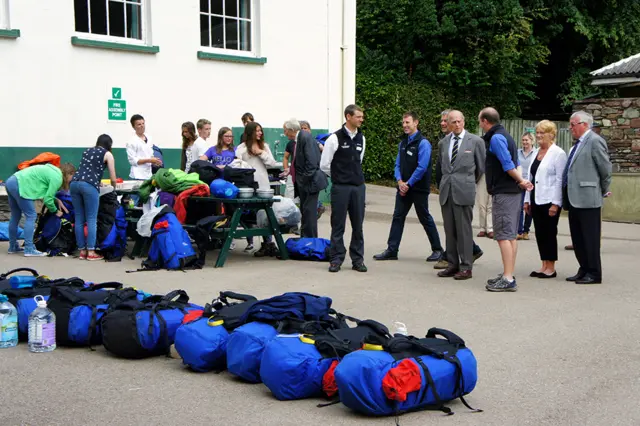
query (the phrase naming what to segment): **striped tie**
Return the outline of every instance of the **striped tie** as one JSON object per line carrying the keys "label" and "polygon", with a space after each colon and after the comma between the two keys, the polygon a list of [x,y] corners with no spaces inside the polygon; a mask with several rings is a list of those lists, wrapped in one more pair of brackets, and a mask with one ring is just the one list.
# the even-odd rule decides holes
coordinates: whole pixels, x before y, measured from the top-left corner
{"label": "striped tie", "polygon": [[454,143],[451,154],[451,165],[453,166],[457,157],[458,153],[459,142],[459,138],[458,136],[454,136]]}

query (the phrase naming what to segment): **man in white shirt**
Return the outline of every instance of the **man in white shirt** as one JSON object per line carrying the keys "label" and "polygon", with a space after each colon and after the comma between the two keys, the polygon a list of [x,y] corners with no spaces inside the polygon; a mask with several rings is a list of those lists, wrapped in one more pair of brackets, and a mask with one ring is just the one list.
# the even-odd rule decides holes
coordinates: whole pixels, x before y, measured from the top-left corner
{"label": "man in white shirt", "polygon": [[348,214],[352,228],[352,236],[349,249],[353,269],[359,272],[368,272],[364,262],[364,247],[363,226],[365,207],[365,191],[364,175],[362,169],[362,161],[365,149],[365,139],[360,130],[363,120],[363,111],[359,106],[351,104],[345,108],[344,114],[346,121],[345,125],[328,138],[321,156],[320,169],[332,178],[331,200],[331,226],[330,263],[329,272],[338,272],[346,256],[346,250],[343,239],[347,215]]}
{"label": "man in white shirt", "polygon": [[131,117],[130,122],[135,131],[135,135],[131,139],[126,145],[126,151],[129,163],[131,167],[130,172],[130,177],[135,180],[146,180],[152,177],[152,165],[156,165],[160,166],[163,162],[159,159],[154,157],[153,144],[150,137],[145,134],[146,127],[144,118],[140,114],[136,114]]}

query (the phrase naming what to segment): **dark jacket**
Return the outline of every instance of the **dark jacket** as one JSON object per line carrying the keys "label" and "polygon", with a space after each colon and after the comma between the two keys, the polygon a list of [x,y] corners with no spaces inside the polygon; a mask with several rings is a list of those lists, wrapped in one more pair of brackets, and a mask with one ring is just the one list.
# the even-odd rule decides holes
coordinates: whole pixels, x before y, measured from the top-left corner
{"label": "dark jacket", "polygon": [[504,171],[502,164],[496,155],[490,151],[490,146],[491,138],[495,135],[502,135],[507,141],[507,149],[515,168],[518,164],[517,146],[514,140],[501,124],[495,124],[483,137],[485,142],[486,152],[486,165],[485,169],[487,189],[488,193],[492,195],[497,194],[522,193],[523,191],[512,177],[508,173]]}
{"label": "dark jacket", "polygon": [[328,185],[327,176],[321,171],[319,167],[321,155],[317,142],[308,132],[302,130],[298,132],[295,151],[296,153],[293,165],[295,172],[296,183],[300,191],[311,193],[317,193],[325,189]]}
{"label": "dark jacket", "polygon": [[364,139],[360,128],[353,140],[351,138],[343,126],[335,132],[338,142],[338,147],[331,163],[331,176],[333,184],[351,185],[358,186],[364,184],[364,177],[361,160],[361,153],[364,148]]}
{"label": "dark jacket", "polygon": [[[420,192],[429,192],[431,179],[432,169],[431,149],[430,142],[418,131],[409,142],[409,135],[404,135],[399,146],[397,161],[398,169],[401,179],[407,184],[420,164],[425,168],[424,174],[419,180],[412,182],[410,186],[412,190]],[[429,158],[421,158],[420,148],[422,143],[429,144],[428,146],[423,146],[424,156]]]}

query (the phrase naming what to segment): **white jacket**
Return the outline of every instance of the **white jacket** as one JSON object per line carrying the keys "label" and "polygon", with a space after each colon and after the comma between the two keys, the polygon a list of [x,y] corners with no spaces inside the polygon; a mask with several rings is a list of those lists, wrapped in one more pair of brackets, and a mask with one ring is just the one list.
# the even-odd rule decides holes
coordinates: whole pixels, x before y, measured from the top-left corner
{"label": "white jacket", "polygon": [[[562,182],[563,174],[567,161],[567,155],[564,150],[553,143],[540,163],[535,175],[535,181],[532,182],[535,189],[534,199],[536,205],[543,205],[551,203],[558,206],[562,207]],[[531,203],[531,192],[526,191],[525,202]],[[529,176],[531,176],[531,165],[536,161],[535,156],[529,168]],[[534,153],[537,157],[538,152]]]}

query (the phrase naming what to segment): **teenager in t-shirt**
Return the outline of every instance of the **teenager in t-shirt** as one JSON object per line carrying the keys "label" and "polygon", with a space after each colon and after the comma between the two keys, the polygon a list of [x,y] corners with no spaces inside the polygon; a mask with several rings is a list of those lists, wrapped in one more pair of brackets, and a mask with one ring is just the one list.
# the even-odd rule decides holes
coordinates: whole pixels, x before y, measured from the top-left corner
{"label": "teenager in t-shirt", "polygon": [[235,158],[235,150],[232,130],[227,127],[223,127],[218,131],[217,144],[208,149],[200,158],[200,160],[206,160],[218,167],[223,169],[223,168],[231,163]]}

